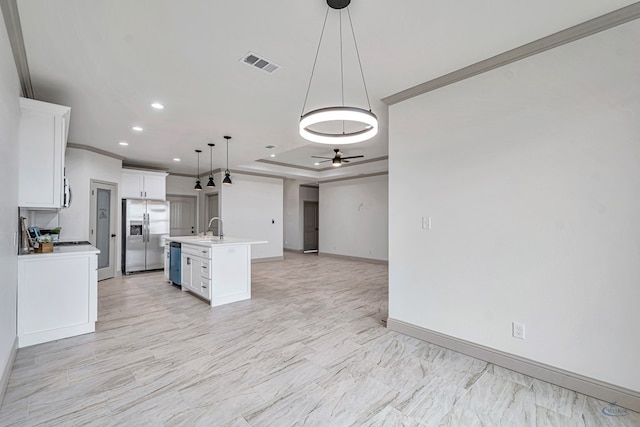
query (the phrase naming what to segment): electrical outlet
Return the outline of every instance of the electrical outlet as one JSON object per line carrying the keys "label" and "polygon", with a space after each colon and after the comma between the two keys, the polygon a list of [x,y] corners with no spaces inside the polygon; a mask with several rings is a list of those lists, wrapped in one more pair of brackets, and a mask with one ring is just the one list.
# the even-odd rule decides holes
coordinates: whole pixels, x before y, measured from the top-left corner
{"label": "electrical outlet", "polygon": [[522,339],[523,341],[525,338],[525,325],[522,323],[516,322],[512,322],[512,334],[514,338]]}

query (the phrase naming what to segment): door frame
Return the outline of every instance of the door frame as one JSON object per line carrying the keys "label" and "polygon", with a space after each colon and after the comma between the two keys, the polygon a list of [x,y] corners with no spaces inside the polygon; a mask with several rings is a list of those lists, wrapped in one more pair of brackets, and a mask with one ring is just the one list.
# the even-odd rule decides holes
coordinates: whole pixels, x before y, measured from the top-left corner
{"label": "door frame", "polygon": [[[302,245],[303,253],[319,253],[319,201],[308,201],[303,201],[302,222]],[[305,249],[306,245],[305,244],[305,221],[306,207],[309,205],[315,205],[315,209],[316,213],[315,212],[317,226],[315,231],[316,239],[316,249]]]}
{"label": "door frame", "polygon": [[109,247],[109,266],[101,269],[97,269],[98,273],[98,281],[116,277],[117,269],[117,231],[118,217],[119,213],[117,201],[118,201],[118,183],[93,179],[90,179],[90,207],[89,240],[92,245],[96,246],[96,233],[93,232],[96,228],[96,218],[97,202],[96,191],[98,188],[111,190],[110,201],[110,216],[109,233],[111,241]]}

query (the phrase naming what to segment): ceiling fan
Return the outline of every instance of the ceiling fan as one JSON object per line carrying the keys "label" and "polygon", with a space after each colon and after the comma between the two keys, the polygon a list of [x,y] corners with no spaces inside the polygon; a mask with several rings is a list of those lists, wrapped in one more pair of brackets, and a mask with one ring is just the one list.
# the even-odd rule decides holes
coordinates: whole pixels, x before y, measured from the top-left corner
{"label": "ceiling fan", "polygon": [[312,156],[310,157],[321,159],[327,159],[317,163],[322,163],[332,161],[332,165],[335,167],[338,167],[342,165],[342,163],[349,163],[348,159],[363,158],[364,156],[362,155],[343,157],[343,153],[337,148],[333,150],[335,153],[335,157],[331,158],[330,157]]}

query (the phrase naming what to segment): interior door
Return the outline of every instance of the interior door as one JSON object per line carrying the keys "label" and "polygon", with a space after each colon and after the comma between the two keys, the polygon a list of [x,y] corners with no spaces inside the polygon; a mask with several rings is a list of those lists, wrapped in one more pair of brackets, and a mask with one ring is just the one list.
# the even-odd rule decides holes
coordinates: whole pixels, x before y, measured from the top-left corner
{"label": "interior door", "polygon": [[196,218],[197,198],[194,196],[167,196],[167,200],[170,201],[170,229],[169,231],[171,236],[186,236],[196,234]]}
{"label": "interior door", "polygon": [[304,222],[303,237],[303,251],[306,253],[311,253],[318,252],[319,215],[319,208],[318,202],[311,202],[305,201],[303,209]]}
{"label": "interior door", "polygon": [[116,272],[116,249],[117,243],[116,239],[117,219],[117,184],[91,180],[90,224],[89,241],[100,250],[98,257],[98,280],[103,280],[114,277]]}

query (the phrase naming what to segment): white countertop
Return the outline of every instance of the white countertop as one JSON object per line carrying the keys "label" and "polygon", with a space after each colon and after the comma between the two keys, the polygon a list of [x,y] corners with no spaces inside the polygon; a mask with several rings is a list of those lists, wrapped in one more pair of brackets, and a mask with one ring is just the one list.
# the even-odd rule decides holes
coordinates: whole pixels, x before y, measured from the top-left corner
{"label": "white countertop", "polygon": [[77,254],[100,253],[100,251],[95,247],[91,245],[71,245],[69,246],[54,246],[53,251],[54,252],[42,253],[31,252],[27,254],[22,254],[18,255],[18,258],[31,257],[48,257],[63,256]]}
{"label": "white countertop", "polygon": [[218,240],[216,236],[209,237],[189,236],[171,236],[164,239],[169,242],[173,241],[185,244],[189,244],[206,247],[232,246],[235,245],[258,244],[263,244],[268,243],[268,241],[253,239],[237,238],[224,236],[222,240]]}

